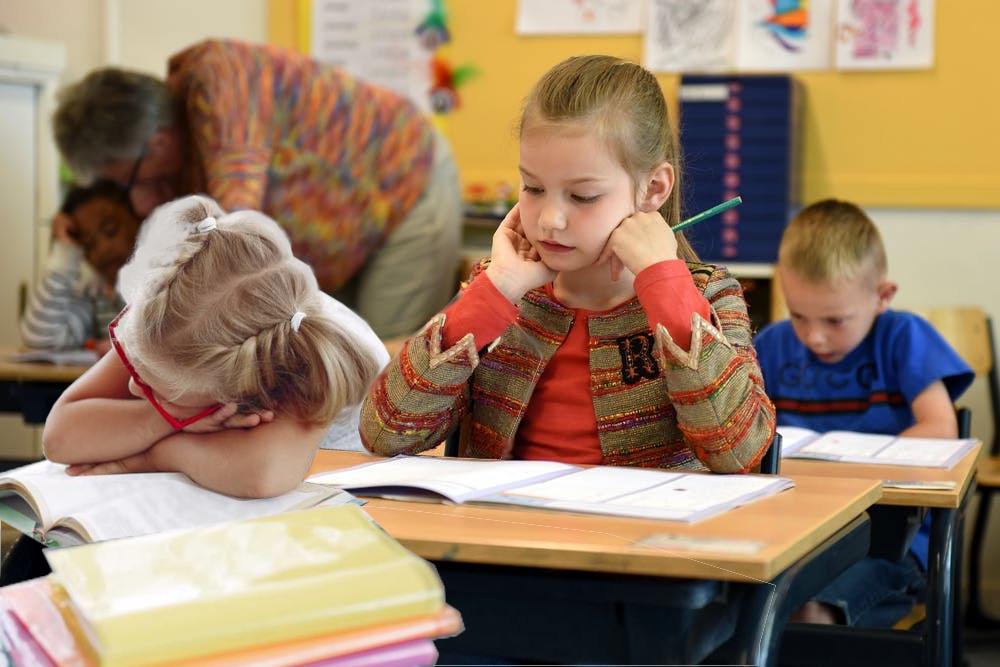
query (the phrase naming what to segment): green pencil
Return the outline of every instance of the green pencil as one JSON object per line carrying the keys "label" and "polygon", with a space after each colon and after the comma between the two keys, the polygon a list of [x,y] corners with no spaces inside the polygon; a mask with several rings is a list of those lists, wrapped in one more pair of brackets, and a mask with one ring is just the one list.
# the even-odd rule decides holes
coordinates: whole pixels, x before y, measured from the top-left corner
{"label": "green pencil", "polygon": [[743,200],[739,195],[733,198],[693,216],[679,223],[677,226],[673,227],[673,231],[677,232],[694,225],[717,214],[740,204]]}

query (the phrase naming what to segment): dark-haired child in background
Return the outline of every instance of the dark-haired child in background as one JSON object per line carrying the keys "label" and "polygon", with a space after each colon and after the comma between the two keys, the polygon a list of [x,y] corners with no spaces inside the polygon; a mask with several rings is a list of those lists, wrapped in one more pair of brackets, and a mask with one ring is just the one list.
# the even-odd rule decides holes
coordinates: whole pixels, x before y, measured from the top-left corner
{"label": "dark-haired child in background", "polygon": [[52,245],[43,273],[33,290],[20,323],[21,340],[25,346],[38,349],[64,349],[81,348],[93,340],[100,353],[108,350],[107,326],[125,305],[114,289],[118,272],[132,253],[141,221],[133,212],[126,193],[119,185],[109,181],[99,181],[88,187],[73,187],[67,194],[59,212],[52,221]]}

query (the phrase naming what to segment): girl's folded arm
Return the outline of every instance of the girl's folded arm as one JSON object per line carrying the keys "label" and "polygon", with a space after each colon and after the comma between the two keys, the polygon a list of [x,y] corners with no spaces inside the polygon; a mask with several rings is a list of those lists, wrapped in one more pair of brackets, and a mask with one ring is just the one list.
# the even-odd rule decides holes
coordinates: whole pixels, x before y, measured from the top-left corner
{"label": "girl's folded arm", "polygon": [[274,421],[246,429],[228,429],[211,433],[189,433],[181,431],[156,443],[148,452],[150,470],[182,472],[200,485],[215,491],[239,497],[271,497],[280,495],[293,489],[304,480],[326,430],[325,426],[314,426],[286,418],[276,417]]}
{"label": "girl's folded arm", "polygon": [[43,433],[44,455],[51,461],[70,464],[93,463],[123,458],[146,450],[155,443],[173,433],[174,429],[159,415],[148,401],[136,398],[128,392],[128,372],[115,353],[105,355],[91,368],[66,389],[54,405],[46,421]]}

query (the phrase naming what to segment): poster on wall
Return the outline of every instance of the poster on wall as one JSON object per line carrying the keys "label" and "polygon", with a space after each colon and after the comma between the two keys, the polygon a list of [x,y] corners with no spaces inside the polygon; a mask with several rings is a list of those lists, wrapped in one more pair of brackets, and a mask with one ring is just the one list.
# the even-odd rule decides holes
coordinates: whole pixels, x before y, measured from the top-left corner
{"label": "poster on wall", "polygon": [[334,0],[312,0],[312,42],[313,56],[319,61],[341,67],[359,77],[391,89],[408,97],[424,110],[429,110],[431,102],[428,93],[432,86],[431,52],[425,47],[416,29],[432,9],[432,0],[370,0],[366,2],[346,2]]}
{"label": "poster on wall", "polygon": [[517,0],[516,33],[525,35],[568,34],[617,34],[640,33],[642,26],[643,0]]}
{"label": "poster on wall", "polygon": [[742,71],[786,71],[828,69],[832,66],[835,0],[744,0],[740,3],[737,68]]}
{"label": "poster on wall", "polygon": [[836,30],[836,49],[835,66],[840,69],[907,69],[928,68],[933,66],[934,34],[934,0],[839,0]]}
{"label": "poster on wall", "polygon": [[646,67],[653,71],[666,72],[692,71],[715,72],[731,69],[736,55],[737,41],[737,14],[730,0],[701,0],[695,3],[688,0],[649,0],[645,34],[643,42],[644,62]]}

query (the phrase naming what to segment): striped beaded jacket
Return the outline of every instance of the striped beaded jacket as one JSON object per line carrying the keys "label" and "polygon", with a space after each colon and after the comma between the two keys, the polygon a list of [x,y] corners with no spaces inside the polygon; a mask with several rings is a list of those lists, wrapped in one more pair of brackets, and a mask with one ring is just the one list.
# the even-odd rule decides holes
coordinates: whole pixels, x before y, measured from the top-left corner
{"label": "striped beaded jacket", "polygon": [[[712,322],[693,313],[690,352],[676,345],[662,324],[653,332],[636,297],[611,311],[588,317],[591,390],[604,464],[681,469],[708,469],[719,472],[744,472],[758,465],[775,432],[774,407],[766,395],[751,338],[750,324],[741,287],[725,268],[688,262],[695,284],[712,306]],[[495,341],[480,351],[469,333],[449,349],[441,350],[441,332],[445,315],[439,314],[408,341],[372,387],[361,411],[361,435],[367,449],[381,455],[416,453],[438,445],[470,414],[472,427],[459,455],[483,458],[511,458],[521,414],[548,360],[564,341],[575,313],[551,299],[539,288],[521,298],[519,318]]]}

